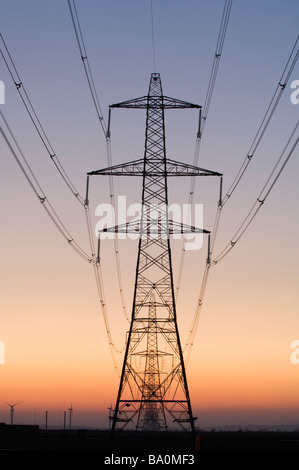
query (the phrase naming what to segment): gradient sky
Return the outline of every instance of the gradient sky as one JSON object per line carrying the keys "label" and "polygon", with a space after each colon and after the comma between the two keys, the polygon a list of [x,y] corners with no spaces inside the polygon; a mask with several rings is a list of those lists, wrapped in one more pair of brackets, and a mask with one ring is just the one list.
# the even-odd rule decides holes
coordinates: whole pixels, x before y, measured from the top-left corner
{"label": "gradient sky", "polygon": [[[49,410],[48,422],[53,425],[62,424],[64,410],[73,405],[73,424],[107,426],[108,407],[115,402],[119,378],[114,368],[98,298],[92,267],[74,252],[61,236],[37,200],[2,138],[0,138],[1,170],[0,174],[1,226],[0,339],[5,344],[5,364],[0,365],[0,422],[9,422],[9,409],[1,400],[11,403],[23,400],[15,411],[15,422],[44,424],[44,410]],[[187,370],[191,399],[198,425],[299,424],[299,366],[291,362],[291,341],[299,339],[298,294],[298,172],[299,168],[297,148],[262,209],[242,239],[222,261],[211,269],[205,300]],[[86,173],[107,166],[105,140],[94,109],[78,50],[67,1],[0,0],[1,31],[34,107],[61,162],[81,194],[85,193]],[[249,149],[273,94],[298,34],[298,1],[240,0],[233,3],[216,85],[201,145],[200,166],[224,173],[224,191],[229,187]],[[76,0],[89,61],[105,118],[110,104],[147,94],[150,74],[154,71],[150,0]],[[153,0],[156,71],[161,74],[163,90],[166,95],[204,105],[224,3],[219,0],[209,2],[190,0]],[[62,181],[38,136],[1,57],[0,78],[5,84],[5,102],[1,109],[48,198],[75,239],[89,253],[89,247],[84,211]],[[240,185],[224,209],[214,251],[216,256],[231,239],[256,199],[298,120],[299,105],[291,104],[291,80],[299,80],[299,68],[297,64],[269,127]],[[119,163],[143,157],[145,112],[133,110],[112,110],[112,163]],[[187,337],[199,293],[206,253],[205,244],[201,251],[187,253],[178,301],[178,318],[183,345]],[[168,158],[192,163],[198,116],[194,110],[166,112]],[[102,244],[102,266],[110,325],[116,347],[122,349],[128,324],[122,312],[112,240]],[[137,248],[136,241],[124,240],[119,244],[126,305],[130,313]],[[195,202],[204,204],[204,227],[212,230],[218,196],[218,181],[210,179],[196,183]],[[97,221],[93,211],[98,204],[109,201],[108,177],[94,177],[89,185],[93,228]],[[141,179],[114,179],[115,194],[128,196],[132,202],[140,202]],[[170,202],[187,202],[190,181],[181,179],[170,184]],[[181,244],[173,244],[174,275],[177,280]],[[116,360],[121,367],[121,352]]]}

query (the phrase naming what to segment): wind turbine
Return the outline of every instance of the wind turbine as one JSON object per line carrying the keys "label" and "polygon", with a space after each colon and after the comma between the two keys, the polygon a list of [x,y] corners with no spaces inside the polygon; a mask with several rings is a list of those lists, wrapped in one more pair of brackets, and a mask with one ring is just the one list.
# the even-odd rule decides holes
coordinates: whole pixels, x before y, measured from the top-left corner
{"label": "wind turbine", "polygon": [[13,404],[10,404],[4,401],[4,403],[6,403],[9,407],[10,405],[11,421],[11,425],[13,425],[13,419],[14,411],[14,407],[20,403],[22,402],[20,401]]}

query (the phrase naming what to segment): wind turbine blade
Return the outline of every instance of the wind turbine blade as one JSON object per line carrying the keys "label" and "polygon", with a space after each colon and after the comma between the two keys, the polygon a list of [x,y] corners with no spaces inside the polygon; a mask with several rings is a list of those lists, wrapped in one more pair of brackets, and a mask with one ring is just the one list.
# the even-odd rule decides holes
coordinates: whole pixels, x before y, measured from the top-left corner
{"label": "wind turbine blade", "polygon": [[11,406],[15,406],[21,403],[23,400],[17,402],[13,405]]}
{"label": "wind turbine blade", "polygon": [[13,404],[7,402],[3,400],[1,401],[11,407],[13,407],[17,405],[23,401],[25,400],[23,400],[19,401]]}
{"label": "wind turbine blade", "polygon": [[11,407],[12,405],[9,403],[3,400],[1,401]]}

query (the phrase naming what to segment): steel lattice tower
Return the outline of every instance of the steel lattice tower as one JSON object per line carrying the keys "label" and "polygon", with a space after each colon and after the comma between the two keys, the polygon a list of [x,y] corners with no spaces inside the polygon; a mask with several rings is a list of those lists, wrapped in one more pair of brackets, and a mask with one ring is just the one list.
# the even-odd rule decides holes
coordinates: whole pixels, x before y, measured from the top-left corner
{"label": "steel lattice tower", "polygon": [[169,219],[167,178],[171,176],[221,176],[217,173],[166,158],[164,109],[202,108],[198,105],[163,96],[160,75],[154,72],[150,77],[149,95],[112,105],[109,108],[140,108],[146,110],[146,126],[144,158],[89,173],[89,175],[110,175],[139,176],[143,177],[141,215],[140,220],[108,228],[104,230],[119,233],[139,233],[139,241],[131,321],[127,339],[122,371],[112,424],[112,431],[123,428],[149,431],[164,431],[176,424],[184,430],[194,433],[194,422],[178,328],[173,278],[170,239],[169,235],[177,233],[210,233],[204,229],[188,226]]}

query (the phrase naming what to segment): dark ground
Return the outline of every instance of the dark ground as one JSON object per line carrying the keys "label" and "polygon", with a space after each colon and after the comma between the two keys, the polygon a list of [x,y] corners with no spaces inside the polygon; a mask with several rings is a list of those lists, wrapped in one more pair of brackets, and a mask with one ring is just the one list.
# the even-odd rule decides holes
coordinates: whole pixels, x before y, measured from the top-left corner
{"label": "dark ground", "polygon": [[49,430],[41,429],[37,426],[7,425],[0,423],[0,450],[62,451],[96,451],[103,456],[120,455],[158,454],[179,455],[198,455],[210,451],[262,451],[275,451],[279,450],[290,451],[299,451],[299,431],[257,431],[197,431],[197,436],[192,438],[182,433],[174,432],[152,434],[148,433],[123,432],[112,438],[108,431],[82,429],[62,430]]}

